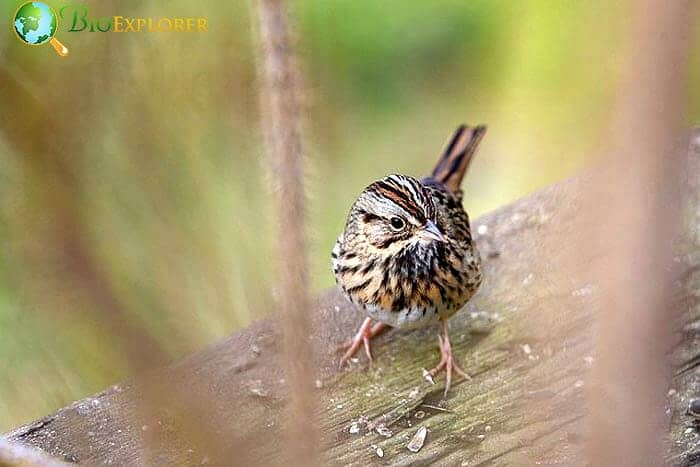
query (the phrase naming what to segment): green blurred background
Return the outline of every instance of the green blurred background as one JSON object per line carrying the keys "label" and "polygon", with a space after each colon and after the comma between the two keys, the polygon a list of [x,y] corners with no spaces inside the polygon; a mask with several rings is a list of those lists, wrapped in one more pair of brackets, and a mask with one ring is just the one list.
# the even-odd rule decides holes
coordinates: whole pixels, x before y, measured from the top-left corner
{"label": "green blurred background", "polygon": [[[2,0],[0,19],[0,70],[57,121],[59,130],[37,126],[12,87],[0,88],[0,109],[5,127],[0,133],[0,433],[128,377],[134,362],[127,359],[130,342],[99,309],[103,304],[85,289],[95,285],[70,271],[75,265],[65,261],[62,231],[71,231],[94,259],[104,284],[133,325],[143,330],[172,359],[184,356],[267,314],[272,308],[274,277],[274,212],[263,154],[256,68],[260,62],[254,2],[136,0],[87,2],[91,16],[207,16],[210,30],[204,34],[160,34],[68,33],[62,23],[56,36],[72,50],[69,57],[61,60],[48,45],[30,48],[16,39],[10,21],[20,1]],[[579,2],[303,0],[291,3],[305,92],[312,272],[314,290],[333,286],[328,254],[356,194],[371,181],[393,171],[417,175],[428,173],[446,139],[458,123],[487,123],[490,129],[465,184],[465,204],[472,218],[569,175],[594,160],[612,108],[628,43],[624,43],[634,2]],[[700,56],[696,46],[691,60],[686,121],[691,124],[700,118]],[[48,164],[35,154],[20,154],[9,139],[38,137],[51,142],[61,161]]]}

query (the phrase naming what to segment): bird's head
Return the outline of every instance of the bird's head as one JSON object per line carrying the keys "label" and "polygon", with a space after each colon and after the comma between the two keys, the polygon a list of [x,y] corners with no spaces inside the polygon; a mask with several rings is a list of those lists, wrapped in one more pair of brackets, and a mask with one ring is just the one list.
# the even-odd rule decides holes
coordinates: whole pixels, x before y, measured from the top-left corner
{"label": "bird's head", "polygon": [[435,203],[421,182],[413,177],[392,174],[369,185],[359,196],[351,209],[345,233],[355,236],[354,241],[364,243],[366,248],[375,252],[394,254],[408,247],[417,248],[428,247],[436,242],[447,242],[444,234],[437,225]]}

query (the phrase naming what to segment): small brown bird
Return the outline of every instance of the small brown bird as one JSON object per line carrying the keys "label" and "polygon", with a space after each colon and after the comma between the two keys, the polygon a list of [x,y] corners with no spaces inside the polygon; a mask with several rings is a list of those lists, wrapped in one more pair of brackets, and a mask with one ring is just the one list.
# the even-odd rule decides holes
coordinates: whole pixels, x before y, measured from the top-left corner
{"label": "small brown bird", "polygon": [[386,326],[410,329],[440,322],[441,329],[438,336],[441,353],[440,363],[428,372],[431,378],[442,371],[446,372],[445,395],[450,388],[453,371],[468,379],[468,375],[454,362],[448,332],[447,319],[463,307],[477,290],[482,280],[479,254],[472,240],[468,216],[462,206],[461,182],[477,148],[486,131],[486,126],[469,127],[462,125],[455,132],[431,175],[421,180],[409,176],[393,174],[371,184],[359,195],[351,208],[344,230],[339,237],[332,252],[333,269],[337,283],[352,303],[364,310],[368,315],[355,336],[346,343],[347,351],[340,361],[341,367],[363,344],[367,355],[371,361],[370,339],[383,331]]}

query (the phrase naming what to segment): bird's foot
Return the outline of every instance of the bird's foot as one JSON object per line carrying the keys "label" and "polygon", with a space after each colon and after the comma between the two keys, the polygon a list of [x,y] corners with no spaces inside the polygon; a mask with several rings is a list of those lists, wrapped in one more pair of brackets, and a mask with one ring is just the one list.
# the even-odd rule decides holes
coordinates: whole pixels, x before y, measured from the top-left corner
{"label": "bird's foot", "polygon": [[434,384],[433,378],[439,373],[444,370],[446,374],[444,396],[446,397],[451,385],[453,371],[466,380],[471,380],[471,377],[455,363],[452,353],[451,344],[449,338],[448,330],[446,321],[442,321],[442,327],[441,332],[438,336],[441,354],[441,359],[437,366],[429,371],[424,371],[424,378]]}
{"label": "bird's foot", "polygon": [[347,362],[358,350],[360,345],[364,345],[364,349],[369,361],[372,362],[372,358],[370,342],[371,339],[382,332],[387,326],[383,323],[379,322],[372,325],[372,321],[371,318],[366,318],[363,322],[355,336],[344,343],[341,347],[341,349],[346,351],[339,363],[339,367],[342,368]]}

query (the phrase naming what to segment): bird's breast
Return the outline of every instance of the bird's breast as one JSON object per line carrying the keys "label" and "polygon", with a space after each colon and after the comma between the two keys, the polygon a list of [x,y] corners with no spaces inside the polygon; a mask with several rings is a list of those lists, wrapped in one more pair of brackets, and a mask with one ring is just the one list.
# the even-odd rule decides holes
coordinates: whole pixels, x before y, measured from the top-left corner
{"label": "bird's breast", "polygon": [[405,251],[389,257],[376,257],[368,261],[361,261],[357,258],[351,258],[341,264],[336,275],[339,283],[352,302],[366,310],[370,317],[396,327],[416,327],[430,324],[440,317],[445,318],[450,316],[460,309],[469,299],[479,286],[481,279],[478,256],[471,248],[461,249],[448,245],[429,251]]}

